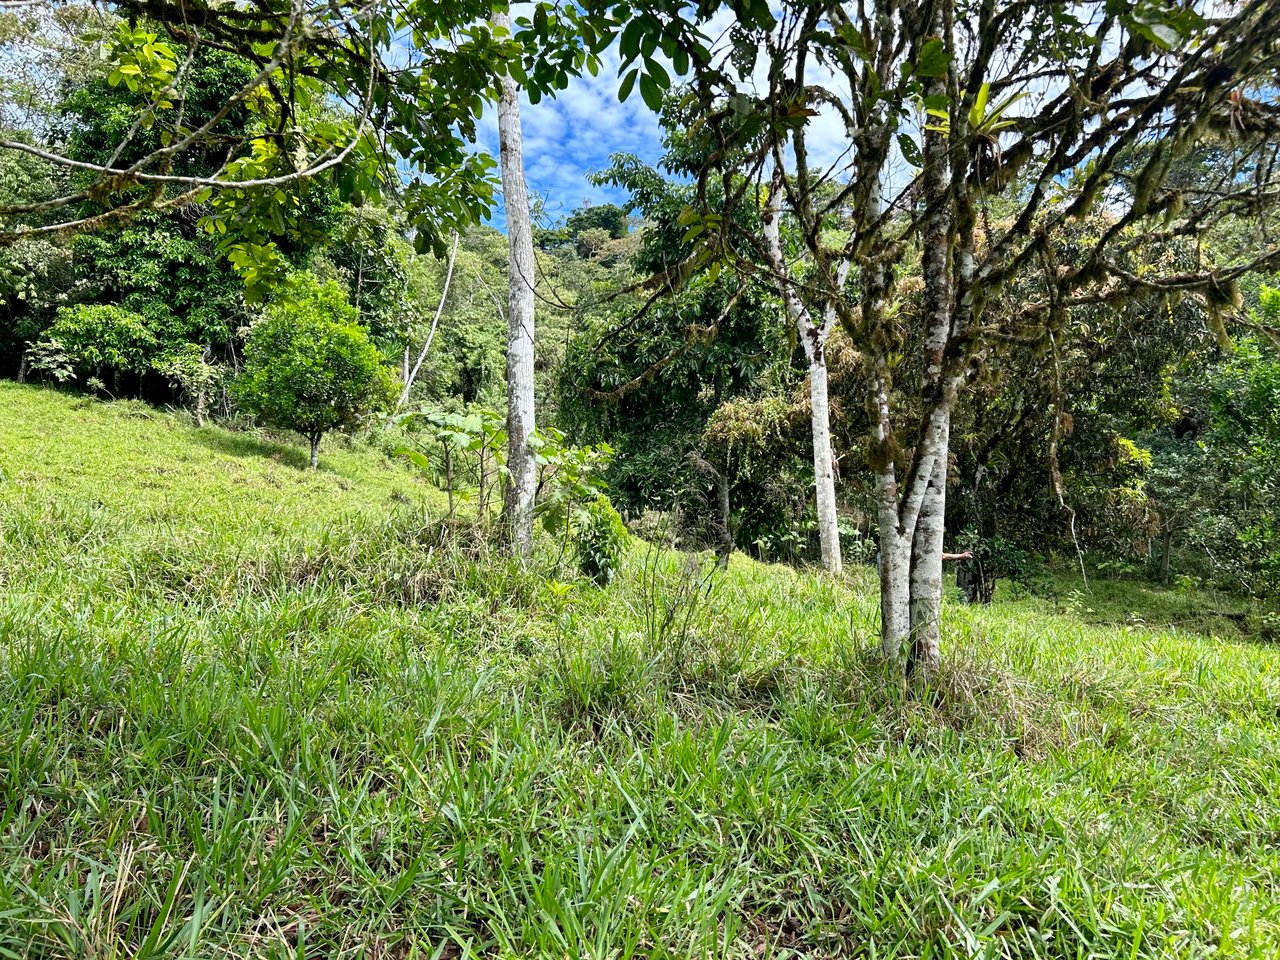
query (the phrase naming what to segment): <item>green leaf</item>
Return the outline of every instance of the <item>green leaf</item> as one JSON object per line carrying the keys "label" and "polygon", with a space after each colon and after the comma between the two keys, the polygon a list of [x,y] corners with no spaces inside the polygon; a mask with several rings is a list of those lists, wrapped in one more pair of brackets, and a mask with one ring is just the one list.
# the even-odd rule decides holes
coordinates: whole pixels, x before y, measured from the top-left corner
{"label": "green leaf", "polygon": [[663,90],[650,74],[643,74],[640,78],[640,89],[642,97],[651,110],[656,113],[661,112],[663,97]]}
{"label": "green leaf", "polygon": [[920,57],[914,71],[916,75],[927,77],[945,76],[950,58],[940,38],[930,38],[922,47]]}
{"label": "green leaf", "polygon": [[639,69],[633,69],[625,75],[619,88],[618,98],[620,102],[625,102],[629,97],[632,91],[639,73]]}
{"label": "green leaf", "polygon": [[898,144],[906,161],[915,167],[923,167],[923,157],[919,147],[913,139],[905,134],[898,135]]}

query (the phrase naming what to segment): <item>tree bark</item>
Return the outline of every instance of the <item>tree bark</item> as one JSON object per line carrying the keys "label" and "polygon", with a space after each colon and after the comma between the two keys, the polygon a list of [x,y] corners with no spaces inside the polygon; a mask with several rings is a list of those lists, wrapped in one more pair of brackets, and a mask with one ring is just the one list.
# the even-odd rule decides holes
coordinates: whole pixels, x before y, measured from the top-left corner
{"label": "tree bark", "polygon": [[727,471],[717,471],[715,475],[721,542],[718,554],[718,564],[722,569],[727,568],[731,555],[734,549],[734,541],[731,524],[730,485]]}
{"label": "tree bark", "polygon": [[[501,170],[509,246],[509,296],[507,362],[508,418],[508,482],[504,507],[512,550],[519,556],[527,556],[532,549],[537,467],[528,442],[535,429],[534,386],[534,287],[535,273],[530,210],[523,163],[518,87],[512,77],[503,75],[498,110]],[[510,23],[506,13],[494,12],[494,25],[510,32]]]}
{"label": "tree bark", "polygon": [[942,556],[945,518],[947,464],[948,456],[945,444],[936,461],[921,506],[913,537],[910,588],[910,610],[912,645],[907,667],[913,674],[927,678],[935,673],[940,663],[940,631],[943,566]]}
{"label": "tree bark", "polygon": [[321,434],[315,434],[310,437],[310,464],[309,469],[313,471],[317,470],[318,464],[319,449],[321,440]]}
{"label": "tree bark", "polygon": [[[820,324],[814,324],[811,311],[804,303],[792,282],[781,244],[781,199],[784,187],[782,169],[775,166],[764,221],[765,250],[789,320],[795,326],[809,363],[811,425],[817,518],[823,565],[828,572],[838,574],[843,571],[834,480],[834,459],[831,442],[828,379],[825,346],[836,320],[835,310],[828,306],[823,310]],[[847,276],[850,262],[846,261],[837,270],[841,286]]]}
{"label": "tree bark", "polygon": [[828,372],[824,346],[817,343],[809,366],[811,411],[811,425],[816,493],[817,516],[823,565],[827,571],[837,574],[842,573],[842,561],[834,480],[834,461],[831,438],[828,387]]}
{"label": "tree bark", "polygon": [[879,564],[881,612],[881,652],[887,660],[902,664],[908,654],[911,640],[911,622],[910,599],[911,539],[900,532],[896,525],[896,510],[891,508],[887,518],[882,504],[880,523],[881,530]]}

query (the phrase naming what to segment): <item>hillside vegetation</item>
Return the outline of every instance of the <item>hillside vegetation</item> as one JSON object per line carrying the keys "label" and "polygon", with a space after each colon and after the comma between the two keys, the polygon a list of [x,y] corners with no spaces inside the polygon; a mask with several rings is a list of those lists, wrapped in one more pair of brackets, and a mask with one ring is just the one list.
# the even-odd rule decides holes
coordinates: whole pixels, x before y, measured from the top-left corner
{"label": "hillside vegetation", "polygon": [[723,575],[704,557],[659,552],[636,540],[619,577],[604,589],[570,578],[547,543],[527,566],[498,555],[471,522],[444,518],[444,495],[372,447],[327,448],[314,475],[299,449],[187,422],[133,403],[102,403],[4,382],[0,397],[0,955],[8,957],[1273,957],[1280,949],[1280,651],[1229,620],[1205,618],[1206,598],[1110,584],[1061,583],[1057,598],[1003,595],[989,608],[946,607],[943,670],[931,688],[904,693],[864,653],[878,635],[873,574],[858,570],[839,580],[735,557]]}

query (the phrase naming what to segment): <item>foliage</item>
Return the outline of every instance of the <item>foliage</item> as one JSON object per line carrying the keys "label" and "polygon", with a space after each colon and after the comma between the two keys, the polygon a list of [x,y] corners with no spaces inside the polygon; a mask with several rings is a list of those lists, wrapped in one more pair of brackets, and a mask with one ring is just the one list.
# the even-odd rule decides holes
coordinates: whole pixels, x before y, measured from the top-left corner
{"label": "foliage", "polygon": [[30,372],[38,378],[44,378],[60,384],[66,383],[75,378],[75,362],[62,343],[56,339],[45,339],[32,344],[27,350],[25,356],[26,365]]}
{"label": "foliage", "polygon": [[[429,409],[398,416],[397,422],[409,425],[417,434],[426,433],[439,447],[439,460],[435,461],[418,449],[399,447],[393,452],[410,460],[448,492],[451,513],[455,497],[469,500],[472,489],[476,492],[477,513],[487,519],[491,487],[496,485],[505,475],[506,426],[504,417],[490,409],[474,409],[460,413]],[[474,454],[474,464],[466,462],[466,454]],[[475,486],[469,489],[463,485],[470,479]]]}
{"label": "foliage", "polygon": [[629,541],[628,533],[621,516],[605,494],[601,493],[585,503],[574,508],[572,521],[575,528],[576,546],[580,571],[599,586],[605,586],[613,580],[620,566]]}
{"label": "foliage", "polygon": [[155,361],[155,368],[180,389],[193,401],[198,425],[203,425],[208,396],[223,376],[223,371],[209,360],[208,349],[188,343],[177,349],[165,353]]}
{"label": "foliage", "polygon": [[567,443],[565,434],[557,429],[544,427],[536,431],[532,445],[539,474],[537,516],[546,530],[574,549],[580,572],[598,585],[605,586],[612,580],[628,541],[625,524],[605,493],[604,472],[614,455],[614,450],[606,442],[596,446],[578,446]]}
{"label": "foliage", "polygon": [[264,318],[250,328],[244,350],[244,369],[235,387],[240,401],[265,424],[294,430],[311,440],[314,447],[324,432],[355,429],[371,414],[388,407],[394,398],[394,383],[380,353],[357,322],[357,314],[336,282],[319,283],[309,275],[296,276],[285,292],[267,308]]}
{"label": "foliage", "polygon": [[[683,534],[707,539],[714,515],[711,479],[693,464],[704,452],[704,430],[721,404],[771,393],[788,380],[787,324],[765,288],[733,277],[699,274],[682,285],[668,279],[667,295],[646,304],[642,297],[608,298],[606,307],[588,312],[568,345],[559,391],[563,427],[581,441],[609,440],[619,451],[608,475],[611,494],[630,516],[652,508],[675,513],[684,519]],[[643,218],[634,248],[611,283],[615,290],[642,277],[658,276],[690,255],[693,246],[680,219],[691,197],[690,189],[630,155],[619,155],[593,179],[626,189],[631,197],[627,208]]]}
{"label": "foliage", "polygon": [[[106,35],[76,37],[101,51],[100,82],[121,94],[115,135],[100,143],[101,159],[87,169],[98,211],[89,217],[63,214],[85,195],[84,188],[59,186],[52,205],[41,208],[56,226],[80,230],[116,224],[141,209],[155,209],[192,195],[213,206],[209,221],[257,296],[283,276],[276,239],[262,233],[307,227],[297,207],[301,196],[314,188],[356,205],[395,192],[407,213],[419,251],[442,248],[447,233],[486,216],[493,199],[492,159],[471,150],[484,104],[496,100],[501,76],[511,75],[534,101],[567,85],[570,76],[599,68],[599,55],[621,25],[610,16],[538,2],[508,30],[491,26],[492,7],[469,0],[413,2],[393,10],[340,3],[309,11],[306,29],[298,29],[296,8],[287,3],[263,2],[249,18],[242,11],[207,8],[192,22],[189,12],[171,4],[124,1],[102,22]],[[242,64],[246,72],[219,100],[223,108],[205,117],[183,98],[199,66],[219,57]],[[0,225],[0,235],[24,236],[28,209],[0,196],[0,214],[21,220]],[[37,128],[38,145],[65,167],[67,140]],[[24,4],[21,20],[58,20],[58,4]],[[75,80],[82,78],[55,58],[49,70]],[[198,169],[210,157],[217,157],[212,170]]]}
{"label": "foliage", "polygon": [[47,332],[46,341],[56,341],[77,369],[84,373],[99,375],[104,371],[140,373],[150,367],[158,342],[140,314],[118,306],[103,304],[93,305],[81,304],[60,309],[54,323]]}

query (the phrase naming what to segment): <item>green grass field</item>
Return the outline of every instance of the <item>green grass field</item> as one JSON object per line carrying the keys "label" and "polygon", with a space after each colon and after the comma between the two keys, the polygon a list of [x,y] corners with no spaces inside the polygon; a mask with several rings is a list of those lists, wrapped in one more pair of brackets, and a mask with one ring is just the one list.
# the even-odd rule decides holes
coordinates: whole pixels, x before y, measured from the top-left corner
{"label": "green grass field", "polygon": [[1009,595],[989,608],[948,607],[944,636],[947,665],[933,689],[907,697],[863,654],[875,632],[875,599],[866,570],[841,582],[736,558],[725,575],[710,575],[706,561],[635,547],[619,580],[601,590],[556,572],[551,552],[524,568],[493,554],[472,526],[442,522],[444,495],[371,448],[326,446],[319,474],[306,474],[303,450],[187,423],[136,403],[106,404],[0,383],[0,957],[869,957],[1273,957],[1280,953],[1280,650],[1205,612],[1229,601],[1108,583],[1087,594],[1065,580],[1051,597]]}

